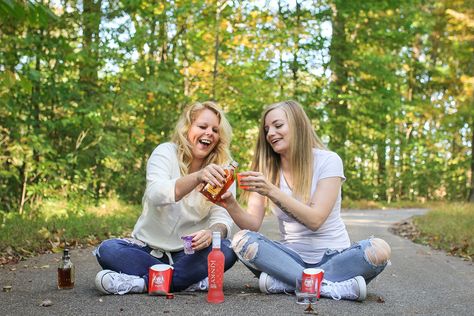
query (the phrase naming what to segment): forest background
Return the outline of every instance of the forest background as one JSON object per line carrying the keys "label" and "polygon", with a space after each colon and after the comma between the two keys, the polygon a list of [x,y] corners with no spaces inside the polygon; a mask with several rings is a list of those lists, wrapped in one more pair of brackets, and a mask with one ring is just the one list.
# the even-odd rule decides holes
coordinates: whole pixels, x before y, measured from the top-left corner
{"label": "forest background", "polygon": [[251,160],[260,115],[265,105],[288,99],[296,100],[304,106],[322,140],[343,158],[345,169],[344,199],[348,201],[367,200],[394,203],[400,201],[474,201],[474,1],[445,0],[357,1],[329,0],[263,1],[189,0],[155,1],[119,0],[82,0],[18,1],[0,0],[0,216],[5,229],[8,218],[18,216],[32,219],[43,209],[70,211],[71,207],[80,213],[84,204],[99,205],[105,201],[118,200],[127,205],[139,205],[145,186],[145,166],[150,153],[159,143],[167,141],[179,114],[186,105],[194,101],[215,100],[224,108],[234,129],[231,152],[244,171]]}

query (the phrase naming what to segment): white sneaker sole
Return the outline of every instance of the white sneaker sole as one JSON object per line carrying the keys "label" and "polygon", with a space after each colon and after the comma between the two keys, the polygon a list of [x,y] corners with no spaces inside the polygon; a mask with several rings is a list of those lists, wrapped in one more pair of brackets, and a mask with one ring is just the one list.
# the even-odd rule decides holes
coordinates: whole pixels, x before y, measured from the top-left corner
{"label": "white sneaker sole", "polygon": [[357,276],[353,279],[355,279],[359,287],[359,296],[357,300],[358,301],[363,301],[366,299],[367,295],[367,288],[365,280],[362,276]]}
{"label": "white sneaker sole", "polygon": [[259,281],[259,288],[262,293],[270,294],[269,293],[267,290],[266,283],[268,275],[267,273],[263,272],[260,274]]}

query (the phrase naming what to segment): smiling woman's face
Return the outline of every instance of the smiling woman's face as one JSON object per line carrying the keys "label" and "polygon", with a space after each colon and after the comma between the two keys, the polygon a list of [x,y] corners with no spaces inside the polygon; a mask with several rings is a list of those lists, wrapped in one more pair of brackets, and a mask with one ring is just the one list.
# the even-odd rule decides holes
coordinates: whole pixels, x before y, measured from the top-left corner
{"label": "smiling woman's face", "polygon": [[264,127],[266,135],[266,139],[276,153],[280,154],[284,154],[289,149],[290,143],[289,135],[290,133],[289,129],[288,120],[286,114],[282,109],[277,108],[267,113],[265,117],[264,123]]}
{"label": "smiling woman's face", "polygon": [[190,127],[187,135],[188,139],[192,146],[192,150],[193,158],[199,160],[204,160],[219,142],[219,118],[216,113],[206,108],[199,112]]}

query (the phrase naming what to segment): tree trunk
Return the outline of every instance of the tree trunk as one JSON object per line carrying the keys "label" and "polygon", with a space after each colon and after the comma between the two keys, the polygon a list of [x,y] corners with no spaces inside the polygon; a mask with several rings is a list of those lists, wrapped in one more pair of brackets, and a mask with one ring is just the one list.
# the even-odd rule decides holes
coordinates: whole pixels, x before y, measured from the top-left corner
{"label": "tree trunk", "polygon": [[474,122],[472,122],[471,125],[471,164],[470,168],[471,174],[471,180],[470,191],[468,200],[470,203],[474,203]]}
{"label": "tree trunk", "polygon": [[214,56],[213,75],[212,84],[211,99],[213,100],[217,100],[217,91],[216,93],[217,85],[218,70],[219,56],[219,50],[220,42],[219,38],[220,16],[220,1],[217,1],[216,5],[215,22],[215,35]]}
{"label": "tree trunk", "polygon": [[345,19],[339,10],[344,6],[339,6],[336,1],[331,9],[333,10],[332,19],[333,33],[330,47],[332,78],[331,91],[332,89],[330,105],[332,116],[333,132],[331,149],[337,152],[340,156],[344,163],[346,163],[345,139],[347,138],[348,105],[346,99],[343,94],[347,93],[348,85],[348,73],[344,64],[345,58],[345,52],[350,49],[349,44],[346,40],[345,27]]}
{"label": "tree trunk", "polygon": [[[285,94],[284,93],[284,68],[283,53],[284,41],[279,37],[281,40],[279,44],[279,83],[280,99],[284,99]],[[283,21],[284,19],[281,3],[281,1],[278,1],[278,15],[280,20]]]}
{"label": "tree trunk", "polygon": [[[387,194],[386,189],[387,191],[386,174],[386,154],[385,152],[386,146],[383,140],[377,144],[377,157],[378,169],[377,173],[378,193],[379,199],[382,200],[386,201],[387,199]],[[385,131],[385,124],[382,124],[382,131]]]}
{"label": "tree trunk", "polygon": [[22,166],[20,170],[21,177],[22,181],[22,185],[20,201],[19,205],[19,209],[18,211],[20,215],[22,215],[24,210],[24,206],[26,202],[26,196],[27,186],[28,178],[26,161]]}
{"label": "tree trunk", "polygon": [[84,86],[84,90],[87,92],[93,92],[94,88],[97,87],[98,80],[99,54],[98,55],[100,39],[99,38],[99,29],[101,18],[101,0],[94,2],[94,0],[83,0],[83,14],[82,18],[83,28],[83,44],[84,60],[81,65],[80,72],[80,81]]}
{"label": "tree trunk", "polygon": [[291,68],[292,73],[293,87],[293,94],[296,98],[298,94],[298,76],[299,64],[298,60],[299,48],[299,37],[301,25],[301,17],[300,19],[301,11],[301,5],[297,0],[296,2],[296,26],[294,36],[295,49],[293,53],[293,60]]}

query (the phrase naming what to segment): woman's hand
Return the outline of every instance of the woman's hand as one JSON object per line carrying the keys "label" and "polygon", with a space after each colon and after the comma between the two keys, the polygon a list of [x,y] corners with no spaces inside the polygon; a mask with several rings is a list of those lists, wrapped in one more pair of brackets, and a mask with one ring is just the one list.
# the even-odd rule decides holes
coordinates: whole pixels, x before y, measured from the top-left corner
{"label": "woman's hand", "polygon": [[212,242],[212,231],[208,229],[206,230],[201,230],[197,232],[188,235],[193,236],[192,243],[192,248],[197,251],[200,250],[207,248]]}
{"label": "woman's hand", "polygon": [[221,195],[220,199],[215,202],[217,205],[222,207],[226,209],[230,208],[229,207],[232,203],[236,203],[236,200],[234,196],[231,191],[226,191],[225,193]]}
{"label": "woman's hand", "polygon": [[252,192],[256,192],[263,196],[269,196],[272,190],[276,188],[271,182],[267,180],[265,176],[260,172],[250,171],[240,173],[241,177],[240,183],[241,187],[245,187],[244,190]]}
{"label": "woman's hand", "polygon": [[214,164],[210,164],[205,167],[199,171],[197,176],[199,183],[208,183],[214,186],[215,187],[221,187],[223,184],[226,175],[224,170],[221,166]]}

